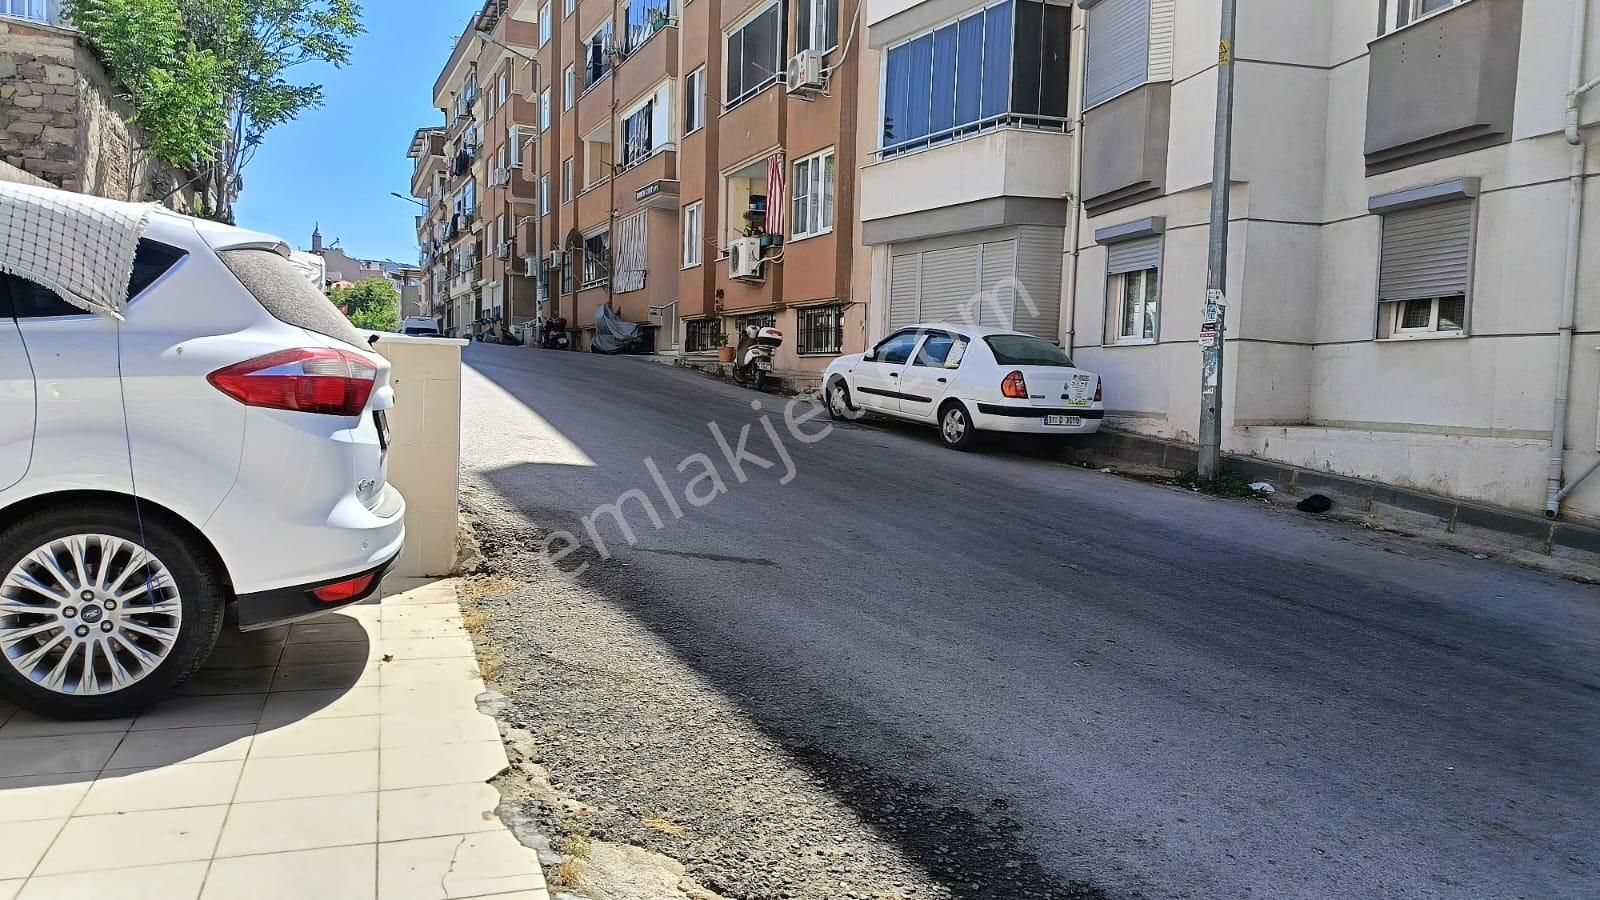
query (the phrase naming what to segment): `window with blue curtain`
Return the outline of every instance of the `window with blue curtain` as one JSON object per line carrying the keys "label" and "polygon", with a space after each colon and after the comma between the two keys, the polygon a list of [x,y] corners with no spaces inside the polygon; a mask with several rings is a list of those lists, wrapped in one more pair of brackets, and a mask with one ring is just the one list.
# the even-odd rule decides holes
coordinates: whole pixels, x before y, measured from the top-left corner
{"label": "window with blue curtain", "polygon": [[1064,50],[1070,35],[1070,11],[1063,7],[1060,13],[1035,0],[1005,0],[890,48],[884,62],[882,144],[884,155],[925,147],[997,125],[1065,129],[1068,65]]}

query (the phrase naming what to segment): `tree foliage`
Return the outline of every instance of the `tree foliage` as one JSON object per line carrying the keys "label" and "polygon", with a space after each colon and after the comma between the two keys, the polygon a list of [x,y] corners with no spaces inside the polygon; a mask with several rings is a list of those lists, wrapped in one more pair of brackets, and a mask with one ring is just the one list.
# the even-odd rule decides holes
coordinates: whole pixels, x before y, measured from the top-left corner
{"label": "tree foliage", "polygon": [[359,328],[373,331],[392,332],[398,331],[400,325],[399,312],[401,297],[397,288],[388,278],[372,277],[355,284],[336,286],[330,293],[330,299],[343,310],[353,325]]}
{"label": "tree foliage", "polygon": [[270,130],[323,103],[322,85],[291,81],[291,71],[310,62],[342,67],[351,60],[351,41],[363,31],[358,0],[68,0],[68,18],[103,51],[114,74],[127,86],[140,126],[150,135],[156,157],[175,167],[199,173],[209,192],[218,199],[217,218],[232,221],[232,203],[242,186],[241,174]]}

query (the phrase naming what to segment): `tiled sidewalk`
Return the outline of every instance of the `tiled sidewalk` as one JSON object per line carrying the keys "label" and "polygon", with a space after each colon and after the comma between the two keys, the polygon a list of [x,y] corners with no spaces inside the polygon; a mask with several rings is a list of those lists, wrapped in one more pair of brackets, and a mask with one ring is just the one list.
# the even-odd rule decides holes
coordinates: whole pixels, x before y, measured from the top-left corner
{"label": "tiled sidewalk", "polygon": [[491,897],[501,900],[548,900],[537,856],[515,839],[494,814],[499,794],[485,782],[507,765],[494,720],[478,712],[474,700],[483,688],[450,582],[386,584],[385,597],[314,622],[249,634],[227,631],[206,669],[182,693],[134,720],[58,724],[0,705],[0,900],[305,898],[403,900]]}

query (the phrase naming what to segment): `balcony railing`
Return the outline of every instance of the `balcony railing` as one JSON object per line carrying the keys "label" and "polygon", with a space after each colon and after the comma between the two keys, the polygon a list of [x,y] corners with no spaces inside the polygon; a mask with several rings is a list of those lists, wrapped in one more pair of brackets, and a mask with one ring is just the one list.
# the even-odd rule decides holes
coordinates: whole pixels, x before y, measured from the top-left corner
{"label": "balcony railing", "polygon": [[1058,117],[1009,113],[1005,113],[880,148],[874,151],[879,161],[899,155],[944,145],[1004,129],[1013,129],[1065,133],[1070,129],[1070,119]]}
{"label": "balcony railing", "polygon": [[64,25],[60,0],[0,0],[0,14],[17,18],[53,25]]}

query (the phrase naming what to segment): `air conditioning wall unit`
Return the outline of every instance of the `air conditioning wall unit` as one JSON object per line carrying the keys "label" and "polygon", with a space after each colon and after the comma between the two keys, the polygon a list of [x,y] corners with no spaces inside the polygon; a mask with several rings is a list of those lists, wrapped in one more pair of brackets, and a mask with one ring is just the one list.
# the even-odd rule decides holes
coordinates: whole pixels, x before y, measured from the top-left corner
{"label": "air conditioning wall unit", "polygon": [[734,240],[729,248],[729,274],[732,279],[756,282],[763,281],[760,239],[755,237],[742,237]]}
{"label": "air conditioning wall unit", "polygon": [[663,324],[665,318],[664,307],[650,307],[647,314],[649,323],[655,325],[659,326]]}
{"label": "air conditioning wall unit", "polygon": [[799,52],[788,61],[785,80],[787,92],[791,95],[822,91],[826,86],[823,71],[823,54],[815,50],[807,49]]}
{"label": "air conditioning wall unit", "polygon": [[539,274],[539,261],[537,257],[528,256],[523,258],[522,274],[527,277],[537,277]]}
{"label": "air conditioning wall unit", "polygon": [[512,254],[512,241],[504,241],[499,246],[497,256],[502,259],[509,259]]}
{"label": "air conditioning wall unit", "polygon": [[559,269],[564,268],[567,264],[567,255],[564,251],[556,250],[550,252],[549,259],[549,266],[553,269]]}

